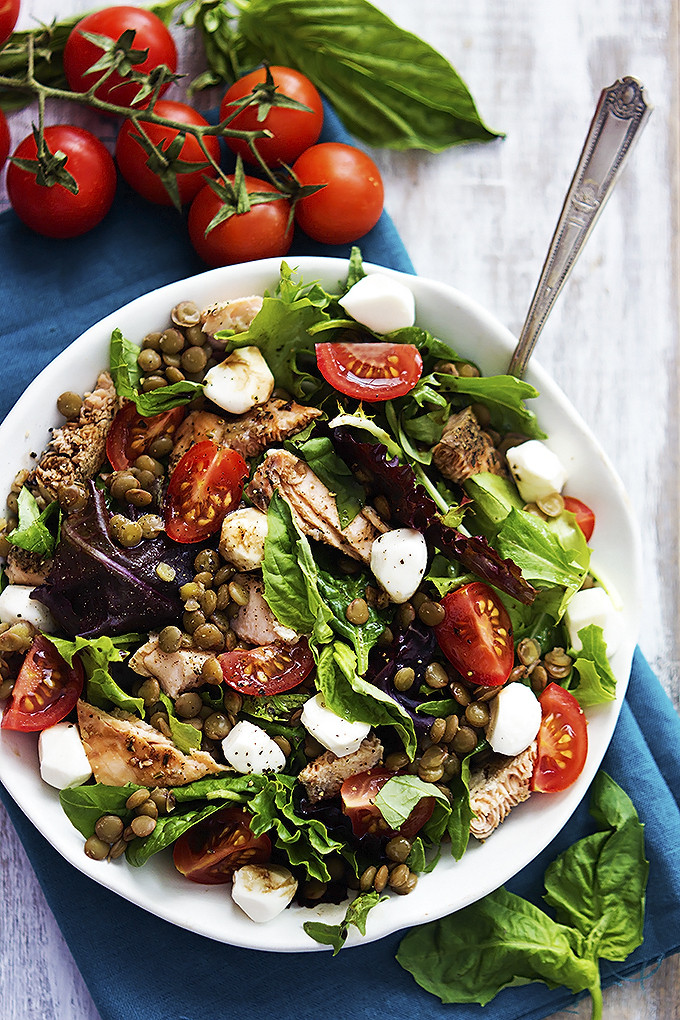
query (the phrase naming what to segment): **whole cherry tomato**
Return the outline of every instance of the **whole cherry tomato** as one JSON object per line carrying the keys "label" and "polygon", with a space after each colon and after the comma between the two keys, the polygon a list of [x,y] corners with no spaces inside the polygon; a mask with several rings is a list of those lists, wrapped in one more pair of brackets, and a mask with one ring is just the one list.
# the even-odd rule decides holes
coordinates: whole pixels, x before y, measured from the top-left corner
{"label": "whole cherry tomato", "polygon": [[11,37],[17,20],[20,8],[20,0],[0,0],[0,47]]}
{"label": "whole cherry tomato", "polygon": [[[133,49],[139,51],[149,50],[146,57],[132,66],[135,72],[147,73],[164,64],[173,72],[177,69],[177,53],[174,41],[168,29],[159,17],[150,11],[132,6],[107,7],[87,15],[72,29],[65,46],[63,56],[65,73],[70,89],[75,92],[86,92],[104,75],[104,71],[90,72],[90,68],[102,58],[104,52],[100,46],[84,37],[83,32],[104,36],[116,42],[126,30],[134,30]],[[125,81],[115,70],[95,91],[96,98],[121,106],[132,106],[139,92],[139,83]],[[167,82],[160,91],[164,93],[169,86]]]}
{"label": "whole cherry tomato", "polygon": [[[172,205],[172,199],[161,178],[147,163],[150,157],[138,140],[139,136],[132,121],[126,120],[120,130],[116,145],[116,159],[121,173],[130,186],[147,200],[162,205]],[[177,158],[182,162],[207,163],[204,169],[183,172],[179,169],[176,177],[179,199],[181,204],[191,201],[206,182],[205,177],[217,177],[215,169],[209,165],[198,141],[193,135],[187,135]],[[189,125],[208,126],[208,122],[195,110],[186,104],[167,100],[160,100],[155,104],[154,112],[162,117]],[[144,130],[154,144],[166,151],[180,130],[143,121]],[[209,154],[215,162],[219,164],[220,154],[219,140],[213,135],[205,135],[204,141]]]}
{"label": "whole cherry tomato", "polygon": [[[15,212],[24,223],[33,230],[48,237],[61,238],[73,237],[88,231],[100,222],[109,210],[113,201],[116,185],[116,172],[112,157],[100,140],[84,129],[70,125],[56,125],[45,128],[44,137],[51,153],[62,152],[66,155],[65,169],[75,180],[78,189],[75,195],[59,182],[49,187],[38,183],[33,173],[11,162],[7,172],[7,188],[10,202]],[[21,141],[13,157],[35,161],[37,154],[36,138],[31,134]]]}
{"label": "whole cherry tomato", "polygon": [[295,218],[301,229],[313,239],[330,244],[342,244],[353,241],[367,233],[377,222],[382,212],[384,197],[383,182],[378,168],[371,158],[361,150],[342,143],[329,142],[313,146],[302,153],[293,166],[293,172],[302,186],[325,185],[321,190],[299,200],[295,207]]}
{"label": "whole cherry tomato", "polygon": [[[272,88],[266,86],[267,74],[266,67],[256,70],[237,80],[225,94],[220,107],[220,118],[224,119],[238,109],[237,102],[252,93],[257,88],[262,101],[244,107],[229,124],[230,128],[247,131],[268,129],[274,137],[258,139],[256,143],[257,149],[266,165],[292,164],[303,152],[317,141],[323,122],[323,107],[321,97],[313,83],[298,71],[287,67],[270,66]],[[246,141],[227,137],[227,145],[247,162],[257,164]],[[261,106],[277,95],[295,100],[310,109],[305,110],[273,105],[266,112]],[[267,114],[260,119],[263,112]]]}
{"label": "whole cherry tomato", "polygon": [[0,109],[0,170],[2,169],[9,154],[11,143],[9,128],[4,113]]}
{"label": "whole cherry tomato", "polygon": [[[203,260],[210,266],[228,265],[268,257],[286,255],[292,242],[293,226],[290,222],[290,203],[284,198],[258,204],[252,204],[250,210],[244,213],[235,213],[208,231],[207,229],[224,204],[222,199],[207,185],[201,189],[190,207],[188,227],[192,245]],[[245,181],[248,193],[267,193],[278,194],[273,186],[267,182],[246,176]]]}

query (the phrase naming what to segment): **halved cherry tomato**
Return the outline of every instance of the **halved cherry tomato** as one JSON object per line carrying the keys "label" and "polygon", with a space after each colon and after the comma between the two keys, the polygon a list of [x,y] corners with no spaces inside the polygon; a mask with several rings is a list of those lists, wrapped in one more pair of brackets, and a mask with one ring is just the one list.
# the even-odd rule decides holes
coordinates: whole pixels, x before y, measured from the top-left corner
{"label": "halved cherry tomato", "polygon": [[587,542],[591,540],[595,524],[595,514],[586,504],[574,497],[564,496],[564,506],[566,510],[574,514],[578,525],[582,531]]}
{"label": "halved cherry tomato", "polygon": [[64,719],[76,704],[82,692],[84,680],[83,666],[78,655],[74,655],[71,668],[45,636],[37,635],[34,640],[21,668],[13,690],[10,703],[5,709],[1,724],[2,728],[18,731],[37,731],[45,729]]}
{"label": "halved cherry tomato", "polygon": [[373,343],[333,342],[316,344],[317,365],[324,379],[339,392],[354,398],[371,402],[391,400],[406,394],[415,387],[422,373],[423,363],[419,352],[414,345],[379,342]]}
{"label": "halved cherry tomato", "polygon": [[[396,773],[377,767],[352,776],[344,781],[341,788],[341,797],[344,813],[350,818],[354,834],[358,839],[369,832],[378,835],[395,834],[395,831],[388,826],[375,802],[376,796],[389,779],[394,777]],[[418,802],[405,822],[398,831],[400,835],[408,839],[413,838],[431,817],[435,802],[433,797],[425,797]]]}
{"label": "halved cherry tomato", "polygon": [[211,440],[205,440],[192,446],[182,457],[172,473],[166,496],[166,532],[172,540],[182,543],[193,543],[206,538],[218,531],[227,512],[237,506],[241,498],[244,482],[248,475],[248,468],[242,455],[237,451],[219,446]]}
{"label": "halved cherry tomato", "polygon": [[540,792],[559,792],[570,786],[582,772],[587,755],[588,743],[586,718],[577,700],[571,693],[555,683],[550,683],[540,696],[543,717],[538,736],[538,755],[531,783],[531,789]]}
{"label": "halved cherry tomato", "polygon": [[224,653],[218,657],[224,676],[225,684],[240,693],[255,696],[278,694],[292,689],[302,682],[310,673],[315,663],[306,639],[302,638],[295,646],[289,646],[279,642],[247,650],[240,650]]}
{"label": "halved cherry tomato", "polygon": [[501,600],[488,586],[481,582],[472,582],[444,596],[440,603],[446,614],[444,620],[434,629],[440,648],[464,678],[474,684],[488,686],[500,686],[507,680],[514,662],[514,651],[510,618]]}
{"label": "halved cherry tomato", "polygon": [[145,417],[139,414],[133,402],[128,402],[117,412],[108,434],[106,448],[107,456],[114,470],[119,471],[130,467],[138,457],[146,452],[154,439],[161,435],[173,435],[185,414],[185,409],[181,406],[150,417]]}
{"label": "halved cherry tomato", "polygon": [[227,808],[219,811],[195,825],[180,836],[173,847],[173,861],[178,871],[191,881],[203,884],[223,884],[231,881],[236,870],[246,864],[261,864],[267,862],[271,855],[271,842],[266,833],[255,837],[250,828],[251,814],[239,808]]}

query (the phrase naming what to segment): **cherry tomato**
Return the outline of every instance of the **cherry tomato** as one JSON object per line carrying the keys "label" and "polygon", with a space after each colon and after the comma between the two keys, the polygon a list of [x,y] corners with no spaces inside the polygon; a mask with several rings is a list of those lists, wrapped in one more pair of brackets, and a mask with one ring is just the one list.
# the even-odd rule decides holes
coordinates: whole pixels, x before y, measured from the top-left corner
{"label": "cherry tomato", "polygon": [[294,688],[308,676],[314,665],[314,660],[306,639],[302,638],[295,646],[289,646],[279,642],[247,650],[238,650],[221,654],[218,658],[223,671],[225,684],[240,693],[255,696],[278,694]]}
{"label": "cherry tomato", "polygon": [[179,837],[173,847],[173,861],[178,871],[191,881],[203,884],[222,884],[231,882],[235,871],[246,864],[263,864],[271,858],[271,842],[266,833],[255,837],[250,829],[251,813],[239,808],[224,808],[193,826]]}
{"label": "cherry tomato", "polygon": [[17,20],[20,8],[20,0],[0,0],[0,47],[11,37]]}
{"label": "cherry tomato", "polygon": [[[379,767],[352,776],[344,781],[341,788],[341,796],[343,811],[351,819],[353,834],[359,838],[369,832],[378,835],[396,833],[386,823],[379,809],[375,804],[375,797],[388,780],[397,774]],[[398,832],[407,839],[412,839],[431,817],[434,807],[434,798],[427,797],[420,800]]]}
{"label": "cherry tomato", "polygon": [[[116,172],[112,158],[100,140],[84,129],[70,125],[56,125],[45,128],[44,135],[51,153],[62,151],[67,157],[65,168],[76,181],[79,193],[73,194],[58,182],[50,187],[38,184],[35,175],[10,162],[7,173],[7,191],[12,206],[16,214],[29,228],[45,236],[56,238],[73,237],[87,232],[99,223],[110,209],[116,189]],[[16,158],[35,160],[37,152],[34,136],[30,134],[20,143],[14,154]]]}
{"label": "cherry tomato", "polygon": [[[126,120],[120,130],[116,145],[116,159],[121,173],[130,186],[147,200],[162,205],[172,205],[172,200],[161,179],[147,164],[149,157],[137,140],[138,134],[131,120]],[[154,111],[157,115],[185,124],[207,126],[208,122],[193,108],[185,104],[167,100],[160,100],[155,104]],[[177,174],[177,182],[181,204],[191,201],[204,184],[206,177],[216,178],[217,174],[213,167],[207,166],[203,169]],[[143,121],[145,131],[153,143],[166,150],[172,141],[179,133],[179,129],[164,127]],[[206,162],[206,157],[195,137],[187,134],[178,158],[185,162]],[[215,135],[208,135],[203,139],[211,156],[218,164],[220,157],[219,141]]]}
{"label": "cherry tomato", "polygon": [[[190,208],[188,226],[192,245],[203,260],[210,266],[228,265],[268,257],[286,255],[292,242],[293,226],[290,222],[290,203],[284,199],[252,205],[248,212],[234,215],[219,224],[206,234],[207,227],[222,207],[222,200],[207,184],[199,191]],[[276,189],[267,182],[246,176],[245,180],[248,193],[269,192],[276,193]]]}
{"label": "cherry tomato", "polygon": [[[119,6],[106,8],[89,14],[76,24],[68,38],[63,53],[64,69],[70,89],[75,92],[85,92],[103,76],[103,71],[88,73],[89,69],[99,61],[103,54],[101,48],[83,36],[83,32],[101,35],[117,41],[126,30],[134,30],[133,50],[149,50],[146,58],[132,67],[135,72],[147,73],[164,64],[173,72],[177,69],[177,51],[171,34],[160,18],[149,10],[130,6]],[[95,91],[96,98],[116,105],[129,107],[133,105],[140,89],[139,83],[131,82],[123,84],[124,80],[117,72],[113,72]],[[161,90],[161,95],[169,86],[168,82]]]}
{"label": "cherry tomato", "polygon": [[324,379],[339,392],[354,398],[371,402],[391,400],[406,394],[415,387],[422,373],[422,358],[416,347],[409,344],[332,342],[316,344],[317,365]]}
{"label": "cherry tomato", "polygon": [[[323,109],[321,97],[312,82],[298,71],[283,66],[271,66],[269,70],[278,95],[293,99],[309,107],[309,111],[273,106],[263,119],[259,119],[258,104],[246,106],[230,123],[228,127],[239,130],[251,131],[267,129],[274,137],[259,139],[256,143],[258,151],[267,165],[292,164],[303,152],[318,140],[323,121]],[[253,92],[255,86],[266,81],[266,68],[261,68],[246,75],[235,82],[225,94],[220,107],[220,118],[225,119],[237,109],[234,103]],[[246,162],[258,165],[246,141],[227,137],[226,143],[234,153],[239,153]]]}
{"label": "cherry tomato", "polygon": [[440,603],[446,614],[444,620],[434,629],[440,648],[465,679],[474,684],[488,686],[500,686],[507,680],[514,662],[514,651],[510,618],[501,600],[488,586],[481,582],[472,582],[444,596]]}
{"label": "cherry tomato", "polygon": [[237,506],[241,498],[244,481],[248,475],[248,468],[242,455],[237,451],[219,446],[210,440],[205,440],[192,446],[182,457],[172,473],[166,496],[166,532],[172,540],[182,543],[193,543],[206,538],[218,531],[227,512]]}
{"label": "cherry tomato", "polygon": [[171,437],[184,417],[185,409],[181,406],[151,417],[144,417],[137,412],[135,404],[130,401],[119,410],[114,418],[107,437],[106,448],[107,456],[114,470],[120,471],[130,467],[139,456],[147,452],[150,445],[159,435],[167,435]]}
{"label": "cherry tomato", "polygon": [[51,642],[42,635],[37,635],[21,667],[9,703],[5,709],[1,724],[2,728],[18,731],[37,731],[45,729],[64,719],[76,704],[82,692],[84,680],[83,666],[77,654],[73,658],[73,664],[70,668]]}
{"label": "cherry tomato", "polygon": [[11,142],[10,134],[7,122],[4,113],[0,109],[0,170],[3,168],[10,150]]}
{"label": "cherry tomato", "polygon": [[570,786],[582,772],[587,755],[588,745],[586,718],[577,700],[570,692],[553,682],[548,685],[540,696],[543,717],[538,736],[538,755],[532,778],[531,789],[540,792],[559,792]]}
{"label": "cherry tomato", "polygon": [[342,143],[328,142],[308,148],[295,162],[292,171],[302,186],[325,184],[321,190],[299,200],[295,207],[295,218],[301,229],[313,239],[330,244],[342,244],[353,241],[367,233],[378,221],[383,208],[384,190],[379,170],[371,158],[361,150]]}
{"label": "cherry tomato", "polygon": [[564,506],[566,510],[574,514],[576,519],[576,523],[582,531],[587,542],[591,540],[595,525],[595,514],[585,503],[573,497],[564,496]]}

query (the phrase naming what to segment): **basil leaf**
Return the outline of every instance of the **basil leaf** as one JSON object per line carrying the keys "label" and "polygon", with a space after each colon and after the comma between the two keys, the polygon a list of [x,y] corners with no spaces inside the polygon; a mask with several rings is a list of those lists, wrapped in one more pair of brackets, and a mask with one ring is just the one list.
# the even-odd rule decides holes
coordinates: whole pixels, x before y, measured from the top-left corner
{"label": "basil leaf", "polygon": [[445,814],[447,818],[450,811],[448,798],[434,784],[425,782],[416,776],[406,775],[398,775],[389,779],[374,797],[374,803],[378,808],[389,828],[396,830],[401,829],[417,805],[425,798],[435,798],[441,805],[445,806]]}
{"label": "basil leaf", "polygon": [[467,87],[445,58],[417,36],[398,27],[387,16],[365,0],[337,0],[331,5],[315,0],[252,0],[240,8],[239,31],[247,46],[242,58],[245,64],[266,57],[270,62],[298,68],[321,88],[352,134],[374,146],[401,149],[416,147],[435,152],[465,141],[486,141],[498,136],[483,124]]}
{"label": "basil leaf", "polygon": [[[52,501],[41,513],[34,496],[24,485],[18,495],[18,526],[6,536],[8,543],[44,558],[49,558],[53,555],[58,539],[61,512],[57,501]],[[48,525],[53,523],[56,516],[56,528],[53,532]]]}
{"label": "basil leaf", "polygon": [[578,686],[569,688],[583,708],[613,700],[616,695],[616,680],[609,663],[602,628],[591,623],[577,632],[583,647],[579,652],[574,653],[574,669],[578,674]]}
{"label": "basil leaf", "polygon": [[332,632],[328,624],[332,614],[321,598],[317,584],[317,568],[307,539],[297,528],[287,503],[275,490],[268,508],[268,530],[262,567],[266,600],[274,614],[281,623],[300,633],[311,635],[316,641],[327,642],[332,638]]}
{"label": "basil leaf", "polygon": [[175,811],[168,815],[162,815],[158,817],[155,827],[149,836],[133,839],[128,845],[125,856],[128,863],[136,868],[142,866],[150,857],[174,843],[181,835],[194,826],[222,809],[224,805],[219,803],[208,803],[195,808],[190,808],[180,813]]}
{"label": "basil leaf", "polygon": [[538,907],[501,888],[476,903],[436,922],[413,929],[401,942],[396,957],[401,966],[412,974],[418,984],[447,1003],[475,1002],[485,1006],[503,988],[541,981],[551,989],[564,984],[576,993],[587,989],[599,991],[599,973],[596,963],[581,956],[585,942],[579,933],[554,921]]}
{"label": "basil leaf", "polygon": [[332,629],[349,644],[353,647],[357,660],[357,672],[363,676],[368,668],[368,655],[383,633],[386,626],[391,620],[395,609],[394,604],[384,610],[379,611],[372,606],[368,605],[368,619],[365,624],[358,625],[350,623],[346,615],[346,611],[351,602],[358,598],[364,598],[369,578],[365,573],[346,577],[338,577],[320,568],[317,577],[318,589],[325,603],[332,611],[333,615],[329,622]]}
{"label": "basil leaf", "polygon": [[139,386],[142,375],[138,362],[140,348],[125,337],[117,327],[112,333],[109,352],[110,370],[117,394],[124,399],[134,402],[140,415],[150,417],[167,411],[187,403],[203,391],[203,385],[185,380],[148,392],[139,392]]}
{"label": "basil leaf", "polygon": [[318,922],[305,922],[302,927],[310,937],[321,944],[333,946],[335,956],[343,948],[349,933],[349,928],[352,924],[358,929],[361,935],[365,935],[367,915],[377,904],[389,898],[376,892],[361,893],[348,905],[345,916],[341,922],[335,925]]}
{"label": "basil leaf", "polygon": [[184,753],[189,753],[195,749],[199,749],[201,744],[201,735],[200,731],[190,724],[179,720],[176,715],[173,702],[162,690],[160,693],[160,699],[167,709],[169,725],[173,742]]}
{"label": "basil leaf", "polygon": [[383,726],[393,726],[397,731],[409,757],[413,758],[416,748],[416,739],[413,721],[406,711],[395,699],[367,681],[357,673],[357,658],[352,649],[342,641],[336,641],[323,647],[317,658],[317,684],[328,706],[339,715],[350,721],[361,721],[374,727]]}
{"label": "basil leaf", "polygon": [[451,781],[449,788],[452,794],[451,813],[447,821],[447,830],[451,843],[451,854],[457,860],[461,859],[468,845],[470,833],[470,824],[475,816],[470,807],[469,787],[470,781],[470,759],[480,748],[475,749],[462,760],[460,774]]}
{"label": "basil leaf", "polygon": [[102,784],[84,785],[60,791],[59,797],[62,808],[73,825],[86,839],[94,834],[96,821],[104,814],[118,814],[126,823],[134,814],[125,807],[126,802],[130,795],[141,787],[130,783],[120,787],[109,786]]}
{"label": "basil leaf", "polygon": [[593,932],[598,929],[593,950],[600,956],[613,961],[622,961],[642,943],[646,886],[649,869],[644,852],[643,826],[629,797],[605,772],[599,772],[592,785],[590,811],[602,831],[582,839],[562,853],[548,868],[545,875],[546,902],[555,909],[557,922],[573,926],[587,939],[593,939]]}

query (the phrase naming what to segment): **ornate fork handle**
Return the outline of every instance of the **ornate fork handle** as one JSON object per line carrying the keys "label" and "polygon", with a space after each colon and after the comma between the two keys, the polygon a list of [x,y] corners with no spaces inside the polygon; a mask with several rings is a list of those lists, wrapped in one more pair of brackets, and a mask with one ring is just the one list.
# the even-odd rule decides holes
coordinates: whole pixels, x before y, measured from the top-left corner
{"label": "ornate fork handle", "polygon": [[644,95],[644,88],[634,77],[624,77],[602,92],[558,221],[534,296],[516,348],[508,369],[509,374],[521,378],[548,316],[600,214],[634,143],[653,109]]}

